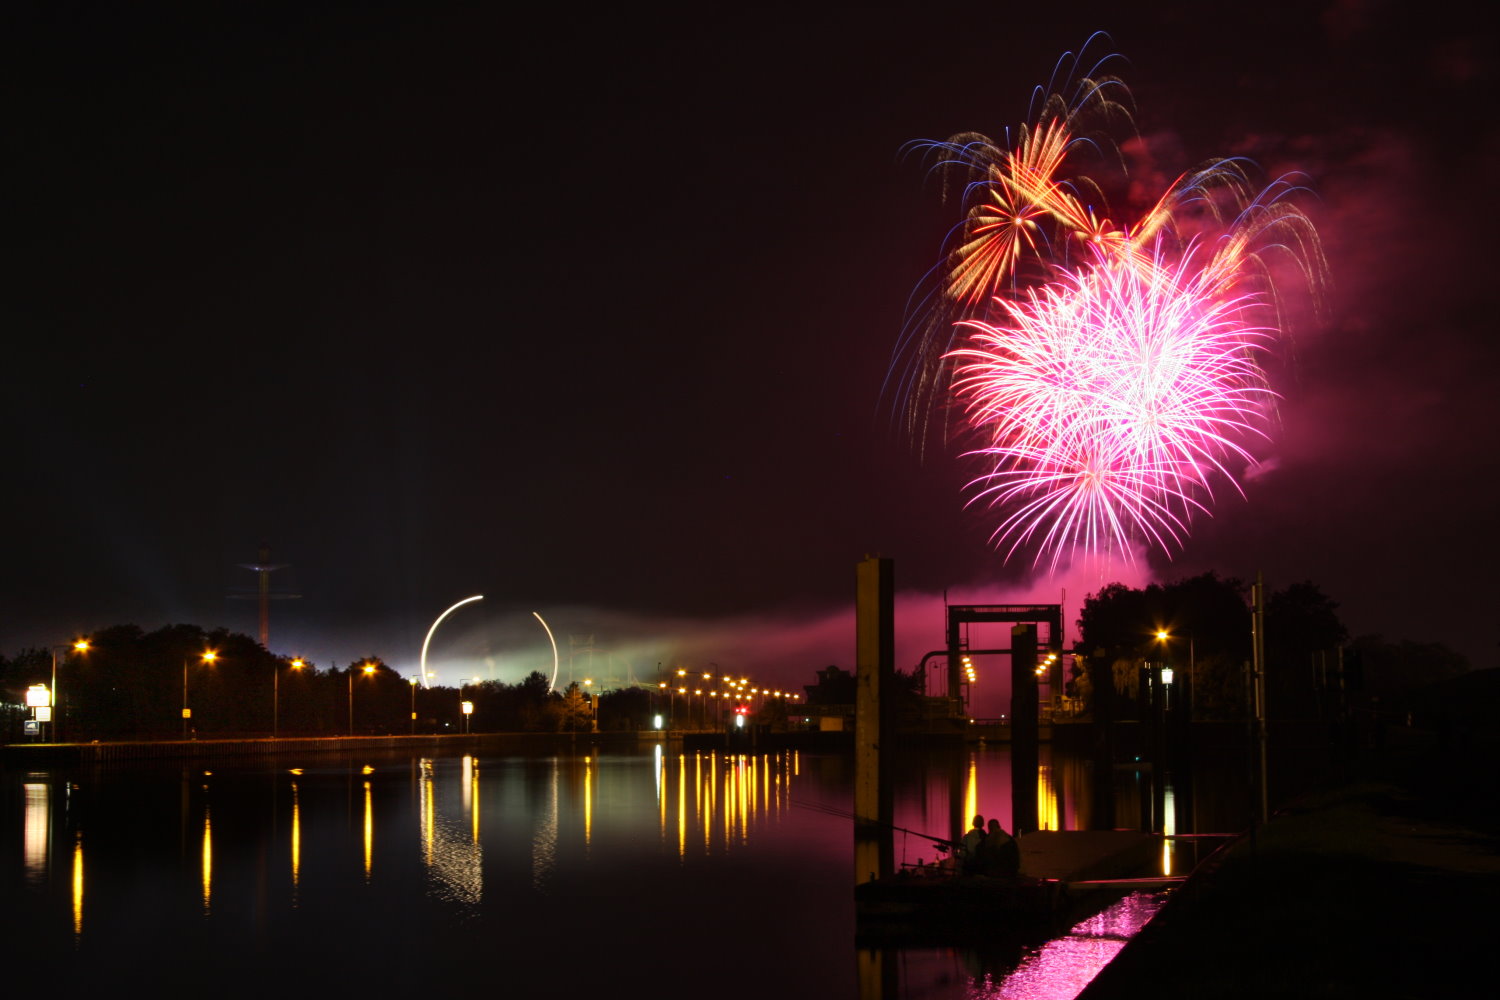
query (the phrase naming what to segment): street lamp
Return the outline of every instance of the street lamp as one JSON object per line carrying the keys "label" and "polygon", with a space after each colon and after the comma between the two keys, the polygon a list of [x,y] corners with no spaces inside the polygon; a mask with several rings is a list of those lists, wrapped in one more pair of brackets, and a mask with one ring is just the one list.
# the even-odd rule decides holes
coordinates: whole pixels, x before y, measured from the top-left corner
{"label": "street lamp", "polygon": [[419,677],[411,677],[409,680],[411,691],[411,706],[410,715],[411,735],[415,735],[415,723],[417,716],[415,708],[415,695],[417,686],[419,682]]}
{"label": "street lamp", "polygon": [[464,732],[466,734],[470,733],[471,721],[474,707],[472,701],[467,701],[463,699],[463,690],[466,682],[472,680],[477,682],[479,678],[461,678],[459,684],[460,706],[460,711],[463,716]]}
{"label": "street lamp", "polygon": [[[1194,638],[1192,634],[1186,635],[1189,645],[1189,674],[1188,678],[1189,718],[1193,718],[1195,706],[1195,659]],[[1165,646],[1168,641],[1175,637],[1165,630],[1159,629],[1155,634],[1155,639]],[[1171,683],[1165,679],[1163,683]]]}
{"label": "street lamp", "polygon": [[590,678],[585,678],[583,682],[588,691],[591,709],[591,732],[597,732],[598,706],[597,696],[592,690],[593,680]]}
{"label": "street lamp", "polygon": [[[279,733],[279,667],[273,664],[273,739],[277,738]],[[289,669],[299,670],[304,668],[306,664],[302,658],[295,658],[289,662]]]}
{"label": "street lamp", "polygon": [[[353,718],[353,689],[354,669],[351,664],[348,674],[348,729],[350,737],[354,735]],[[361,670],[368,675],[375,673],[377,667],[372,663],[366,662],[361,666]]]}
{"label": "street lamp", "polygon": [[[182,737],[186,740],[188,733],[188,723],[191,716],[191,710],[188,704],[188,662],[189,658],[185,656],[183,662],[183,689],[182,718]],[[201,662],[206,665],[212,665],[219,656],[215,650],[205,650],[200,656]]]}
{"label": "street lamp", "polygon": [[90,648],[90,643],[85,639],[77,639],[72,644],[52,646],[50,650],[52,659],[51,684],[49,691],[51,718],[49,726],[50,730],[51,742],[58,742],[58,724],[61,718],[61,703],[58,695],[57,680],[57,649],[67,649],[77,652],[87,652]]}

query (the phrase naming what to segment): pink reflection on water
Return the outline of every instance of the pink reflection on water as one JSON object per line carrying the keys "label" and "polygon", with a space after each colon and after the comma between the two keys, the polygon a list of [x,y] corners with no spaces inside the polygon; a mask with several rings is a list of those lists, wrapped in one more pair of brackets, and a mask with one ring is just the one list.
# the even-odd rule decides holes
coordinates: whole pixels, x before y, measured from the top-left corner
{"label": "pink reflection on water", "polygon": [[1165,901],[1164,893],[1131,893],[1106,909],[1074,926],[1068,934],[1050,941],[1021,961],[1017,968],[998,982],[988,977],[975,980],[971,997],[1004,1000],[1073,1000],[1118,953],[1129,939],[1148,923]]}

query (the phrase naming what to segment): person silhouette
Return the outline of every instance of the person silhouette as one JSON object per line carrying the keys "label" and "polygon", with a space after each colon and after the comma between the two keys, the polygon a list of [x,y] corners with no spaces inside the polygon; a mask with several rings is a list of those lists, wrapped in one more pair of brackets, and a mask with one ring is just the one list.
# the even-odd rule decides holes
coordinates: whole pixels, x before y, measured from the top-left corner
{"label": "person silhouette", "polygon": [[986,833],[980,844],[976,861],[977,873],[989,876],[1005,877],[1018,875],[1020,864],[1019,844],[1001,826],[998,819],[990,819]]}
{"label": "person silhouette", "polygon": [[981,815],[975,815],[971,828],[964,835],[961,842],[961,863],[960,870],[965,874],[975,874],[978,870],[978,863],[980,850],[986,835],[985,826],[985,818]]}

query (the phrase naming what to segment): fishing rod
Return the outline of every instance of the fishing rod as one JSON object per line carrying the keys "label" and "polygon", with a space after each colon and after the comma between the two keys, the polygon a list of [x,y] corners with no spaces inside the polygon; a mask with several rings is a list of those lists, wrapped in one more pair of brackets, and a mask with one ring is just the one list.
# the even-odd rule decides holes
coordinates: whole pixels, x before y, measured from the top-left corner
{"label": "fishing rod", "polygon": [[863,822],[912,835],[930,841],[946,850],[957,850],[960,846],[960,842],[951,839],[941,838],[883,821],[863,819],[850,812],[829,805],[807,803],[792,799],[793,805],[841,818]]}

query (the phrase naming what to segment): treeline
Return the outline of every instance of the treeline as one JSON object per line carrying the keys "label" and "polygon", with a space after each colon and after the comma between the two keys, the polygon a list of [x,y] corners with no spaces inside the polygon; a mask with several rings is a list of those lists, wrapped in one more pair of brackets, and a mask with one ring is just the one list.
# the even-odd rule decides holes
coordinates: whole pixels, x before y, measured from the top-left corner
{"label": "treeline", "polygon": [[[1249,703],[1249,666],[1252,660],[1252,617],[1250,585],[1210,573],[1139,589],[1113,583],[1085,600],[1078,623],[1080,639],[1068,683],[1070,692],[1093,708],[1101,686],[1110,686],[1115,717],[1128,717],[1148,666],[1170,665],[1197,719],[1245,719]],[[1374,634],[1352,639],[1337,613],[1339,605],[1312,582],[1303,581],[1266,594],[1264,637],[1267,707],[1273,719],[1322,719],[1353,705],[1382,706],[1395,712],[1429,686],[1467,671],[1465,659],[1439,643],[1390,642]]]}
{"label": "treeline", "polygon": [[[7,743],[20,740],[29,711],[24,696],[31,685],[53,685],[54,671],[58,700],[51,729],[44,725],[43,737],[71,741],[197,737],[314,736],[517,731],[587,731],[593,728],[627,730],[648,727],[654,706],[653,691],[624,689],[593,695],[574,686],[552,693],[548,678],[536,671],[516,685],[490,680],[457,688],[416,686],[373,655],[341,667],[319,667],[269,653],[248,635],[176,624],[148,633],[133,625],[118,625],[87,636],[87,651],[31,649],[0,659],[0,732]],[[467,720],[461,710],[463,700],[474,706]]]}

